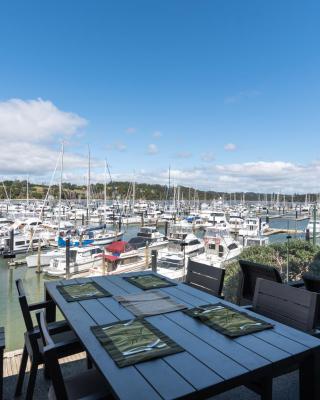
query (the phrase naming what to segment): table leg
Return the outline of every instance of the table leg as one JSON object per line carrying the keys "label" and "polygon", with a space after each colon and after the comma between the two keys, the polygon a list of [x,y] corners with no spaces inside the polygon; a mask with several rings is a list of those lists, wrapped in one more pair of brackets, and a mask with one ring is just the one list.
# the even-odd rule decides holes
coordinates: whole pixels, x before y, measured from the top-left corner
{"label": "table leg", "polygon": [[53,322],[56,321],[56,306],[49,293],[46,288],[45,290],[45,299],[46,301],[50,301],[50,305],[46,307],[46,319],[47,323]]}
{"label": "table leg", "polygon": [[320,381],[319,377],[320,363],[320,349],[315,349],[312,355],[306,358],[300,365],[300,399],[303,400],[316,400],[320,399]]}
{"label": "table leg", "polygon": [[3,361],[4,349],[0,349],[0,400],[2,400],[3,396]]}

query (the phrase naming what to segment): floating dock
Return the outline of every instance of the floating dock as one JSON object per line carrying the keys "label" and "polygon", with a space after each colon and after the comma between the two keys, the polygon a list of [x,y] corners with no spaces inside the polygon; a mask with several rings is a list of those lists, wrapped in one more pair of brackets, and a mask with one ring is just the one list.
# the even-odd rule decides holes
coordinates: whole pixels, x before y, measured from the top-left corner
{"label": "floating dock", "polygon": [[286,234],[290,235],[301,234],[306,233],[302,230],[287,229],[281,228],[269,228],[268,230],[263,232],[264,237],[265,236],[269,236],[279,234]]}

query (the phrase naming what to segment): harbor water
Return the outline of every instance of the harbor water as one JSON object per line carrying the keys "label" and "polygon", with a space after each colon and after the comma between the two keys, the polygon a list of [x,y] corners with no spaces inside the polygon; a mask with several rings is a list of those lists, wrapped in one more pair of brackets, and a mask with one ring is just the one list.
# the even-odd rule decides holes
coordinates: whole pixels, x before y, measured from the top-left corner
{"label": "harbor water", "polygon": [[[16,292],[15,280],[21,278],[23,282],[28,298],[29,302],[36,302],[41,301],[44,297],[44,284],[45,278],[43,274],[37,274],[35,268],[28,268],[25,266],[20,266],[16,268],[9,268],[6,259],[0,258],[0,326],[4,326],[6,331],[6,351],[22,348],[23,342],[24,324]],[[305,231],[308,221],[306,220],[300,221],[280,219],[274,219],[269,222],[271,228],[283,228],[292,230]],[[123,240],[127,240],[136,235],[139,228],[138,226],[127,226]],[[286,233],[270,236],[270,243],[277,241],[285,241],[287,237]],[[304,234],[299,233],[291,234],[292,238],[303,238]],[[26,257],[23,254],[21,257]]]}

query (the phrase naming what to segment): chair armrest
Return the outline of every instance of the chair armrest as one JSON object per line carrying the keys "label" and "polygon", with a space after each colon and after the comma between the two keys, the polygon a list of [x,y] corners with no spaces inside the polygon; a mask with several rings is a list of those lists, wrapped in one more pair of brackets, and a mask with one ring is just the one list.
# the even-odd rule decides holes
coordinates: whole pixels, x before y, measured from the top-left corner
{"label": "chair armrest", "polygon": [[55,343],[54,346],[58,358],[60,358],[75,354],[83,351],[85,350],[77,338],[66,341],[63,341]]}
{"label": "chair armrest", "polygon": [[32,311],[45,308],[49,306],[50,304],[51,306],[53,302],[51,301],[43,301],[41,302],[29,304],[28,309],[29,307],[29,311]]}
{"label": "chair armrest", "polygon": [[48,324],[48,329],[50,334],[56,334],[65,332],[71,330],[71,329],[67,321],[63,320],[62,321],[58,321],[52,322]]}
{"label": "chair armrest", "polygon": [[286,283],[287,285],[298,288],[304,287],[304,282],[303,280],[300,280],[296,281],[290,281]]}

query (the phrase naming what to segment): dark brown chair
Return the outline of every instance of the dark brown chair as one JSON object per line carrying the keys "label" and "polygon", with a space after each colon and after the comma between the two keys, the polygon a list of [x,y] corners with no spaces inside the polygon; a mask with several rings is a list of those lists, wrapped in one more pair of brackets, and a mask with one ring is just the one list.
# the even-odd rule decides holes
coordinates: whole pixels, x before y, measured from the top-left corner
{"label": "dark brown chair", "polygon": [[195,288],[199,289],[215,296],[221,297],[222,290],[224,281],[225,270],[221,268],[214,267],[209,265],[197,262],[189,258],[188,263],[186,281],[185,283]]}
{"label": "dark brown chair", "polygon": [[[24,336],[25,341],[16,388],[15,396],[20,396],[25,374],[28,357],[29,356],[31,364],[30,373],[26,395],[26,399],[32,399],[33,395],[37,372],[39,365],[43,364],[43,348],[39,328],[33,324],[31,312],[35,310],[45,309],[51,305],[51,302],[46,301],[32,304],[28,304],[28,303],[21,279],[17,279],[16,284],[19,297],[19,301],[26,328]],[[50,334],[52,334],[55,341],[62,342],[60,357],[64,357],[70,355],[83,351],[83,348],[73,332],[65,321],[51,322],[49,325]]]}
{"label": "dark brown chair", "polygon": [[316,293],[263,279],[258,278],[256,284],[252,308],[254,312],[261,314],[281,323],[312,334],[317,334],[315,328],[318,312],[318,302]]}
{"label": "dark brown chair", "polygon": [[[316,323],[318,312],[318,307],[317,294],[312,292],[269,280],[258,278],[256,282],[254,298],[253,299],[252,311],[284,324],[311,334],[318,337],[320,332],[316,330]],[[263,381],[259,381],[246,385],[252,390],[261,395],[262,399],[272,399],[272,379],[264,378]],[[288,367],[287,373],[288,373],[298,368],[294,363]]]}
{"label": "dark brown chair", "polygon": [[52,383],[48,396],[49,400],[67,400],[84,399],[88,400],[107,399],[112,399],[109,388],[106,381],[97,370],[93,369],[77,374],[64,380],[59,363],[59,358],[64,351],[64,343],[56,343],[51,336],[45,319],[44,312],[41,311],[36,314],[40,330],[44,348],[43,349],[44,357]]}
{"label": "dark brown chair", "polygon": [[[238,304],[243,305],[251,304],[252,303],[255,291],[256,281],[259,278],[279,283],[283,283],[281,276],[277,268],[270,266],[266,265],[245,260],[239,260],[239,263],[241,270],[240,282],[238,290]],[[299,287],[303,286],[303,282],[298,281],[296,282],[290,282],[289,284],[290,286]]]}
{"label": "dark brown chair", "polygon": [[2,400],[3,396],[3,360],[5,345],[5,332],[3,327],[0,327],[0,400]]}
{"label": "dark brown chair", "polygon": [[310,291],[320,294],[320,276],[315,275],[309,272],[307,272],[302,275],[302,280],[303,278],[305,288]]}

